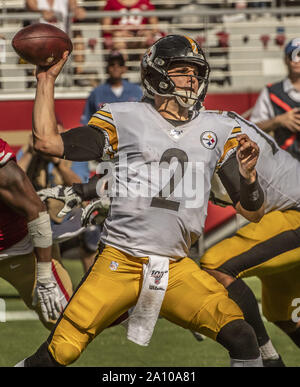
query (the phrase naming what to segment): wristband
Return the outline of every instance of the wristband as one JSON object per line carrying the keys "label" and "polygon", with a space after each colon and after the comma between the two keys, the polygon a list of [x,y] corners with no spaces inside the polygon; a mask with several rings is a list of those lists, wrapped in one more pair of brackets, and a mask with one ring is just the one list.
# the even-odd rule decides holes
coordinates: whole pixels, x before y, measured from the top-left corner
{"label": "wristband", "polygon": [[45,248],[52,246],[52,232],[49,213],[45,212],[40,212],[38,218],[35,219],[27,223],[28,232],[30,236],[34,247]]}
{"label": "wristband", "polygon": [[256,179],[253,183],[249,184],[248,184],[246,179],[241,175],[240,176],[240,203],[243,208],[248,211],[257,211],[263,205],[264,201],[264,193],[259,183],[256,174]]}
{"label": "wristband", "polygon": [[88,182],[88,183],[81,184],[83,183],[74,183],[72,186],[75,192],[78,196],[80,196],[83,201],[91,200],[97,197],[97,193],[96,188],[97,188],[97,184],[100,178],[98,175],[94,175]]}
{"label": "wristband", "polygon": [[37,262],[37,274],[36,274],[38,282],[43,282],[48,280],[51,278],[52,274],[52,263],[51,261],[49,262]]}

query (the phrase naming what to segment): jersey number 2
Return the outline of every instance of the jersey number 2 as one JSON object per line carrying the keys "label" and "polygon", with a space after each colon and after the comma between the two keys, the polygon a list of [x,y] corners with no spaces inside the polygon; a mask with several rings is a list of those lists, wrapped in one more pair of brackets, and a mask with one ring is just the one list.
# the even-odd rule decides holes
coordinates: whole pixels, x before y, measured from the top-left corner
{"label": "jersey number 2", "polygon": [[[166,197],[163,197],[163,191],[168,192],[172,194],[176,186],[179,182],[175,182],[174,176],[177,176],[177,168],[173,174],[168,183],[168,185],[161,189],[157,196],[152,198],[150,206],[153,207],[161,208],[175,211],[179,211],[178,210],[181,203],[173,200],[166,199]],[[186,153],[182,150],[174,148],[172,148],[165,151],[162,156],[160,160],[160,166],[164,168],[164,165],[161,163],[166,163],[170,164],[171,158],[176,158],[178,162],[178,168],[182,167],[181,168],[181,179],[183,178],[185,171],[186,166],[188,161],[188,157]]]}

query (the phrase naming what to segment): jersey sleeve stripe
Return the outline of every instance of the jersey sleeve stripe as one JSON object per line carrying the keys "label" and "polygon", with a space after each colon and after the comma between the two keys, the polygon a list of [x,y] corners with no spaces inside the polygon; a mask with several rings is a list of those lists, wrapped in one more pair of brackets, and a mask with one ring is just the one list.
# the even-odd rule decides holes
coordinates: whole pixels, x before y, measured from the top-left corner
{"label": "jersey sleeve stripe", "polygon": [[113,125],[113,119],[111,114],[103,111],[98,111],[92,116],[95,117],[96,117],[100,119],[104,119],[111,122]]}
{"label": "jersey sleeve stripe", "polygon": [[111,130],[115,129],[115,126],[112,120],[106,117],[98,117],[97,115],[93,115],[88,124],[88,125],[93,126],[95,126],[101,129],[107,128],[107,127],[111,128]]}
{"label": "jersey sleeve stripe", "polygon": [[107,116],[102,114],[101,115],[99,110],[98,112],[93,115],[88,124],[90,126],[96,127],[96,128],[101,130],[104,133],[105,137],[106,146],[105,147],[104,152],[109,154],[110,155],[111,155],[117,152],[118,146],[118,137],[116,128],[111,117],[112,117],[110,113],[105,112],[101,112],[101,113],[105,113],[108,115]]}
{"label": "jersey sleeve stripe", "polygon": [[99,110],[95,113],[97,114],[97,113],[105,116],[108,117],[112,118],[112,114],[110,112],[103,110]]}
{"label": "jersey sleeve stripe", "polygon": [[219,164],[221,164],[226,157],[229,151],[237,147],[238,146],[238,142],[236,138],[231,138],[225,143],[224,148],[224,150],[222,155],[218,163]]}
{"label": "jersey sleeve stripe", "polygon": [[235,134],[240,133],[242,132],[241,127],[236,127],[232,130],[231,134]]}

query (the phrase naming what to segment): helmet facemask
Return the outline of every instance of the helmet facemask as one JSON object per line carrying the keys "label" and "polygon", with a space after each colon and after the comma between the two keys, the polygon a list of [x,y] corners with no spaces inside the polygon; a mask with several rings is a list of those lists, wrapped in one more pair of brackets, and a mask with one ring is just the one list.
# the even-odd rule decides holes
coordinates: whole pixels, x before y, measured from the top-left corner
{"label": "helmet facemask", "polygon": [[[206,94],[210,69],[203,53],[198,45],[196,51],[191,49],[190,43],[187,43],[186,39],[180,36],[169,36],[174,42],[174,48],[184,41],[184,46],[181,51],[174,52],[175,55],[171,55],[167,52],[161,50],[163,38],[152,46],[143,57],[142,64],[142,82],[144,89],[144,93],[146,97],[154,99],[154,94],[166,97],[175,98],[180,105],[189,109],[194,108],[198,110],[201,106]],[[169,76],[168,70],[176,64],[181,65],[193,65],[198,67],[198,75],[193,75],[178,74]],[[180,87],[176,86],[172,78],[186,76],[190,77],[190,81],[191,88],[188,90],[186,86],[180,90]],[[192,89],[192,78],[196,77],[199,85],[196,94]]]}
{"label": "helmet facemask", "polygon": [[[190,108],[194,107],[195,104],[199,102],[199,98],[203,93],[204,89],[207,88],[207,81],[205,77],[205,74],[201,75],[188,75],[180,74],[178,75],[169,75],[170,78],[173,79],[177,77],[186,77],[190,78],[190,82],[188,82],[191,88],[177,86],[176,87],[174,83],[174,91],[169,94],[159,94],[165,96],[175,97],[178,103],[183,107]],[[198,88],[197,92],[194,91],[193,84],[193,77],[198,83]],[[200,70],[203,72],[203,68],[202,70],[199,65],[198,67],[200,73]],[[191,63],[186,63],[189,64]]]}

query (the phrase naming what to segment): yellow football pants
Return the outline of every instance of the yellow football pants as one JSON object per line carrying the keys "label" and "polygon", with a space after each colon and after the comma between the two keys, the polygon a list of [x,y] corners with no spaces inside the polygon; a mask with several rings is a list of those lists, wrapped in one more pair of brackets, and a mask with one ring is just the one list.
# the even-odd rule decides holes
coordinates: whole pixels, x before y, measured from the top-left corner
{"label": "yellow football pants", "polygon": [[[42,317],[41,311],[38,304],[36,307],[32,307],[33,295],[33,291],[35,287],[36,279],[36,259],[34,254],[32,253],[25,255],[21,255],[0,260],[0,278],[2,278],[11,284],[18,292],[20,296],[29,309],[35,310],[44,326],[51,331],[55,325],[56,321],[45,322]],[[72,282],[67,272],[63,267],[61,263],[54,259],[52,261],[52,274],[58,283],[60,294],[66,298],[65,304],[72,294]]]}
{"label": "yellow football pants", "polygon": [[262,306],[265,317],[271,322],[291,320],[291,314],[295,308],[292,304],[292,300],[300,296],[300,211],[289,210],[284,212],[276,211],[266,214],[258,224],[251,223],[242,228],[232,237],[224,240],[206,251],[200,261],[202,268],[215,269],[237,278],[242,278],[255,276],[259,277],[262,283]]}
{"label": "yellow football pants", "polygon": [[[73,295],[63,314],[48,339],[48,348],[54,359],[62,365],[67,365],[75,361],[86,347],[96,336],[130,308],[136,304],[142,284],[143,264],[147,262],[148,258],[135,258],[112,247],[106,246]],[[179,261],[171,261],[170,265],[168,286],[161,310],[161,316],[181,326],[204,334],[214,339],[222,327],[231,321],[244,318],[238,306],[228,297],[226,289],[211,276],[202,270],[190,258],[184,258]]]}

